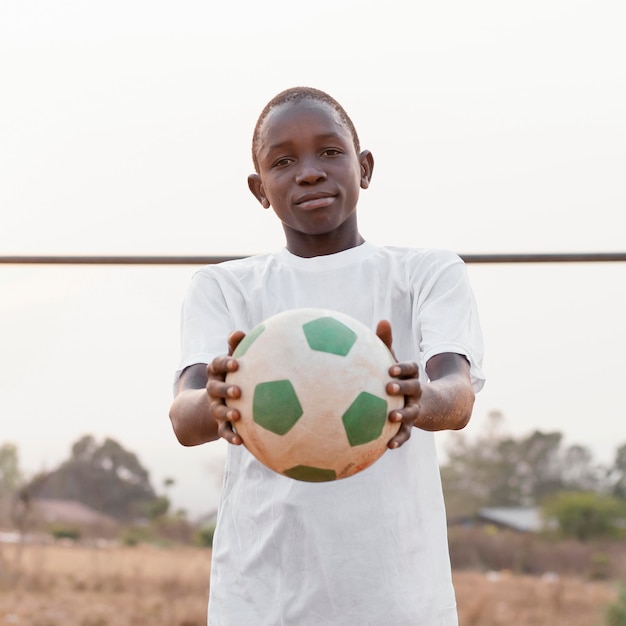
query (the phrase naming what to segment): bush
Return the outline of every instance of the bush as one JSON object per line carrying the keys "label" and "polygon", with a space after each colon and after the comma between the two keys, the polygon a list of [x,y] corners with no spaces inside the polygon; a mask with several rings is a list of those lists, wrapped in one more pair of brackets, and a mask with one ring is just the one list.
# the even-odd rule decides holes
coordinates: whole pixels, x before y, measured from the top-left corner
{"label": "bush", "polygon": [[81,534],[80,530],[74,527],[71,527],[59,525],[56,525],[49,528],[49,531],[53,538],[59,540],[66,539],[76,541],[81,538]]}
{"label": "bush", "polygon": [[605,580],[609,578],[609,573],[611,564],[611,560],[609,554],[603,552],[593,553],[591,558],[589,578],[593,580]]}
{"label": "bush", "polygon": [[213,540],[215,529],[215,525],[209,525],[201,528],[197,530],[194,543],[201,547],[212,547]]}
{"label": "bush", "polygon": [[120,536],[120,541],[123,545],[134,546],[144,543],[154,543],[156,539],[154,534],[149,527],[141,526],[129,526],[123,530]]}
{"label": "bush", "polygon": [[595,580],[621,580],[626,573],[626,542],[622,541],[599,540],[584,542],[573,539],[557,540],[551,537],[529,533],[518,533],[507,530],[498,530],[491,527],[469,527],[455,526],[448,529],[450,556],[453,568],[459,570],[499,571],[506,570],[521,574],[541,575],[547,572],[555,572],[564,576],[584,577]]}
{"label": "bush", "polygon": [[592,492],[561,492],[547,499],[543,507],[545,517],[555,519],[563,537],[572,537],[582,541],[603,537],[608,538],[618,538],[623,532],[621,525],[626,515],[626,506],[622,500]]}
{"label": "bush", "polygon": [[626,588],[622,588],[617,601],[608,608],[606,616],[606,620],[607,626],[626,626]]}

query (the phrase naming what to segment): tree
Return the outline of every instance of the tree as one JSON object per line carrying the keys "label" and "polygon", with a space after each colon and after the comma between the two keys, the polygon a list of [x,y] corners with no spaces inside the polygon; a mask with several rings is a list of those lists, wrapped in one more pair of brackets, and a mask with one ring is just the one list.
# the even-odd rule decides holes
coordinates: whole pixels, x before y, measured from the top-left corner
{"label": "tree", "polygon": [[488,417],[486,428],[471,441],[463,431],[454,434],[448,449],[448,462],[442,468],[442,478],[448,511],[453,515],[473,513],[483,506],[532,506],[546,494],[560,489],[562,485],[560,474],[559,449],[562,437],[560,433],[543,433],[537,430],[526,437],[517,439],[505,432],[503,414],[493,411]]}
{"label": "tree", "polygon": [[68,499],[75,500],[122,521],[129,521],[143,515],[157,499],[154,489],[150,483],[148,471],[142,466],[135,454],[125,449],[115,440],[108,438],[99,445],[91,435],[86,435],[72,445],[70,458],[52,472],[38,475],[27,487],[28,494],[33,497]]}
{"label": "tree", "polygon": [[[171,503],[169,496],[165,495],[161,495],[152,502],[150,504],[147,511],[148,518],[152,521],[158,520],[166,517],[170,513]],[[163,481],[163,487],[167,490],[174,486],[175,480],[170,477],[166,477]]]}
{"label": "tree", "polygon": [[448,515],[453,516],[471,514],[489,503],[493,491],[497,490],[500,483],[506,481],[502,458],[498,446],[506,437],[503,430],[504,422],[503,414],[494,411],[487,416],[487,422],[483,431],[478,433],[472,442],[466,431],[451,432],[447,449],[447,461],[441,468],[442,480]]}
{"label": "tree", "polygon": [[489,504],[493,506],[532,506],[545,494],[560,489],[562,484],[560,476],[559,449],[562,437],[559,432],[545,433],[535,431],[528,436],[519,440],[509,439],[501,442],[496,446],[501,458],[501,465],[506,468],[505,481],[501,481],[497,489],[492,492]]}
{"label": "tree", "polygon": [[0,497],[12,495],[19,487],[22,481],[22,475],[19,466],[18,448],[13,444],[9,443],[0,444]]}
{"label": "tree", "polygon": [[595,464],[591,453],[588,449],[580,445],[572,445],[566,451],[564,456],[562,465],[563,481],[566,488],[571,491],[597,491],[603,488],[603,479],[607,472],[600,466]]}
{"label": "tree", "polygon": [[618,448],[613,466],[609,472],[609,476],[612,482],[612,492],[614,496],[626,499],[626,444],[624,444]]}
{"label": "tree", "polygon": [[[447,450],[448,461],[441,467],[442,479],[448,512],[451,516],[470,514],[485,506],[537,506],[545,497],[563,490],[574,491],[602,491],[606,489],[606,469],[594,463],[590,451],[582,445],[574,445],[562,450],[562,433],[535,431],[526,436],[516,438],[506,433],[502,413],[494,412],[488,416],[486,428],[470,440],[466,432],[451,433]],[[613,471],[616,496],[626,487],[626,445],[616,461]]]}
{"label": "tree", "polygon": [[626,516],[626,503],[620,499],[592,492],[561,492],[545,500],[542,508],[545,517],[556,521],[563,536],[575,538],[581,541],[586,541],[595,538],[616,536],[620,531],[620,524]]}
{"label": "tree", "polygon": [[159,496],[148,505],[146,513],[150,521],[154,521],[165,518],[169,513],[171,505],[169,498],[166,496]]}

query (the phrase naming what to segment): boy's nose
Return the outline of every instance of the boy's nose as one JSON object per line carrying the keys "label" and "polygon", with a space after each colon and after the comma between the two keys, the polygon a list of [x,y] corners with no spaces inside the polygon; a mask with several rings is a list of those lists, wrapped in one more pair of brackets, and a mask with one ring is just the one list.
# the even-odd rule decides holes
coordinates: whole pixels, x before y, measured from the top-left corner
{"label": "boy's nose", "polygon": [[296,175],[296,182],[299,184],[313,184],[326,178],[326,174],[324,170],[315,164],[309,161],[306,161],[301,163],[300,167]]}

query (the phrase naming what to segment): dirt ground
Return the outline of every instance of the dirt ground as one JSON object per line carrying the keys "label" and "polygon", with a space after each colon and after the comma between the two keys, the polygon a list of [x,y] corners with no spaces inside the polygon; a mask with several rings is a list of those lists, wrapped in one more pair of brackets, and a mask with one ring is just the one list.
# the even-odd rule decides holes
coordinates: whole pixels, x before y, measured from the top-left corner
{"label": "dirt ground", "polygon": [[[68,545],[0,545],[0,626],[205,626],[210,550],[190,548],[162,549],[146,546],[134,547],[105,546],[91,547]],[[616,586],[608,582],[588,582],[572,578],[542,577],[519,577],[509,573],[454,572],[459,608],[460,626],[603,626],[606,607],[617,598]]]}
{"label": "dirt ground", "polygon": [[518,576],[508,573],[455,572],[454,576],[459,612],[460,626],[604,626],[606,608],[617,599],[617,585],[607,582],[592,582],[571,578],[561,578],[553,575],[544,577]]}

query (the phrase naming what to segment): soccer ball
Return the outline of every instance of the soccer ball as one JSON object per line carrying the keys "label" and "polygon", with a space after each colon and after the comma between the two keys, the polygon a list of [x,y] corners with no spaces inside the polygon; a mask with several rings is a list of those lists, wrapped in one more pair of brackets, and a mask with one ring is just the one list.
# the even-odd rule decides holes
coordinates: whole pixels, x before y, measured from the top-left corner
{"label": "soccer ball", "polygon": [[391,352],[374,331],[347,315],[324,309],[294,309],[271,317],[252,329],[237,347],[233,355],[239,363],[238,371],[227,374],[226,381],[241,387],[240,399],[227,399],[227,405],[240,410],[241,418],[234,426],[249,451],[266,466],[287,477],[310,482],[330,481],[350,476],[373,464],[386,450],[388,441],[398,432],[399,424],[388,421],[389,412],[404,405],[404,397],[387,395],[385,387],[391,379],[387,370],[395,362]]}

